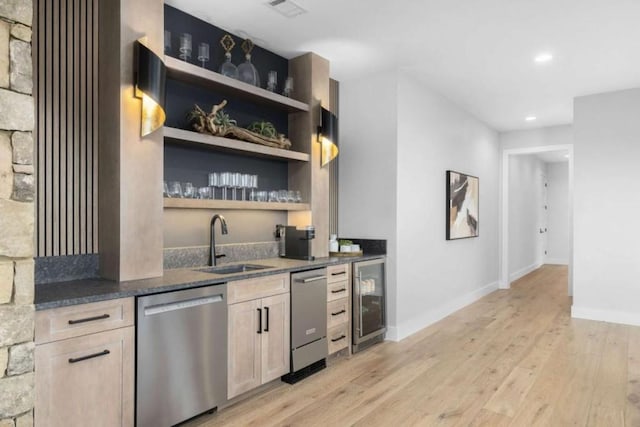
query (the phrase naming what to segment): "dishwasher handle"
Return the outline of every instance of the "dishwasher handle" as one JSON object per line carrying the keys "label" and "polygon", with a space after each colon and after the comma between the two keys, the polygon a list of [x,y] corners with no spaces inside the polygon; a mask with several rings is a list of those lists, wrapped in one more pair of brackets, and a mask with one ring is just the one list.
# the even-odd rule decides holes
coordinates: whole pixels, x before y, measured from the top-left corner
{"label": "dishwasher handle", "polygon": [[212,303],[220,302],[224,300],[223,293],[209,296],[183,300],[144,307],[144,315],[149,316],[178,310],[185,309]]}
{"label": "dishwasher handle", "polygon": [[308,283],[317,281],[322,280],[326,280],[326,276],[324,275],[322,276],[316,276],[308,278],[302,279],[298,279],[295,281],[302,283]]}

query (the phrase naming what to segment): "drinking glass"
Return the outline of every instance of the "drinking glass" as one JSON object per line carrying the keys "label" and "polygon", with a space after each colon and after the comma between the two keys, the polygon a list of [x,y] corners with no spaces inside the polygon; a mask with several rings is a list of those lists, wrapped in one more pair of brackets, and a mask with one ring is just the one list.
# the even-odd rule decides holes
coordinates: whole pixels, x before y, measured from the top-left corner
{"label": "drinking glass", "polygon": [[195,188],[191,182],[185,182],[182,187],[183,191],[183,197],[186,198],[195,198],[196,194]]}
{"label": "drinking glass", "polygon": [[220,186],[222,189],[222,200],[227,200],[227,190],[230,186],[231,182],[231,173],[229,172],[223,172],[221,173],[220,174]]}
{"label": "drinking glass", "polygon": [[241,188],[242,177],[241,173],[236,172],[231,174],[231,186],[233,190],[233,200],[238,200],[237,195],[237,190]]}
{"label": "drinking glass", "polygon": [[266,88],[268,91],[275,92],[277,85],[277,71],[269,71],[268,74],[267,88]]}
{"label": "drinking glass", "polygon": [[279,194],[277,190],[272,190],[274,191],[270,191],[268,195],[268,201],[271,202],[279,202],[278,195]]}
{"label": "drinking glass", "polygon": [[210,53],[209,44],[205,43],[200,43],[198,47],[198,60],[202,63],[202,67],[205,68],[205,63],[209,61],[210,57]]}
{"label": "drinking glass", "polygon": [[208,176],[208,183],[211,188],[211,198],[214,199],[216,198],[216,187],[220,187],[220,175],[221,174],[213,172],[215,173],[209,173]]}
{"label": "drinking glass", "polygon": [[246,190],[252,188],[252,175],[248,174],[243,174],[242,177],[242,200],[247,200],[246,194]]}
{"label": "drinking glass", "polygon": [[167,30],[164,30],[164,53],[166,54],[170,54],[172,49],[171,32]]}
{"label": "drinking glass", "polygon": [[176,181],[170,181],[168,184],[168,197],[173,198],[182,198],[182,188],[180,182]]}
{"label": "drinking glass", "polygon": [[286,203],[288,200],[288,191],[286,190],[279,190],[278,193],[278,201],[284,203]]}
{"label": "drinking glass", "polygon": [[213,198],[211,196],[213,187],[209,187],[208,186],[204,187],[200,187],[198,190],[198,198],[201,199],[209,199]]}
{"label": "drinking glass", "polygon": [[257,201],[257,197],[258,179],[258,175],[250,175],[250,189],[251,187],[250,200],[253,201]]}
{"label": "drinking glass", "polygon": [[293,91],[294,85],[293,81],[293,77],[289,76],[288,76],[285,81],[283,92],[282,94],[287,97],[291,97],[291,95]]}
{"label": "drinking glass", "polygon": [[302,199],[301,198],[301,192],[299,191],[295,191],[295,203],[301,203]]}
{"label": "drinking glass", "polygon": [[167,197],[166,198],[170,197],[169,195],[169,191],[167,182],[165,181],[163,181],[163,197]]}
{"label": "drinking glass", "polygon": [[266,191],[258,191],[256,197],[257,197],[257,201],[262,202],[267,202],[268,200],[268,192]]}
{"label": "drinking glass", "polygon": [[287,194],[287,202],[290,203],[295,203],[295,191],[291,190],[289,190]]}
{"label": "drinking glass", "polygon": [[180,38],[180,46],[179,50],[180,52],[180,59],[187,61],[191,58],[192,46],[192,38],[191,34],[187,33],[183,33]]}

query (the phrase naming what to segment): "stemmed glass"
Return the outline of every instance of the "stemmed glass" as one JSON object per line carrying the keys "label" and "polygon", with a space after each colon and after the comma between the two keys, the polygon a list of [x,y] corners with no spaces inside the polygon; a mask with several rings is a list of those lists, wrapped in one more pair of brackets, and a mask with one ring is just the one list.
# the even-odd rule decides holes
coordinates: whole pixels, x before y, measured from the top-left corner
{"label": "stemmed glass", "polygon": [[209,50],[209,44],[205,43],[200,43],[198,49],[198,60],[202,63],[202,67],[205,68],[205,63],[209,61],[210,57]]}
{"label": "stemmed glass", "polygon": [[180,46],[179,50],[180,52],[180,59],[187,61],[191,58],[192,46],[192,38],[191,34],[187,33],[183,33],[180,38]]}
{"label": "stemmed glass", "polygon": [[277,84],[277,71],[269,71],[268,74],[267,90],[271,92],[275,92]]}
{"label": "stemmed glass", "polygon": [[164,30],[164,53],[168,55],[169,54],[171,54],[172,46],[171,36],[171,32],[167,30]]}
{"label": "stemmed glass", "polygon": [[257,191],[256,191],[258,187],[258,175],[250,175],[250,186],[251,190],[250,195],[250,200],[252,201],[256,201],[257,199]]}
{"label": "stemmed glass", "polygon": [[231,181],[231,185],[233,190],[233,200],[238,200],[237,195],[237,189],[241,188],[242,184],[242,174],[238,172],[234,172],[236,173],[232,173]]}
{"label": "stemmed glass", "polygon": [[209,185],[211,188],[211,198],[214,199],[216,198],[216,187],[220,187],[220,174],[218,173],[209,173],[208,177],[208,181]]}
{"label": "stemmed glass", "polygon": [[252,182],[252,175],[248,174],[243,174],[242,177],[242,201],[247,200],[246,194],[246,190],[250,188],[251,188]]}
{"label": "stemmed glass", "polygon": [[287,97],[291,97],[293,90],[294,86],[293,77],[290,76],[286,78],[284,86],[283,93],[282,94]]}
{"label": "stemmed glass", "polygon": [[219,185],[222,189],[222,200],[227,200],[227,188],[230,187],[231,183],[231,173],[229,172],[224,172],[220,173],[220,180]]}

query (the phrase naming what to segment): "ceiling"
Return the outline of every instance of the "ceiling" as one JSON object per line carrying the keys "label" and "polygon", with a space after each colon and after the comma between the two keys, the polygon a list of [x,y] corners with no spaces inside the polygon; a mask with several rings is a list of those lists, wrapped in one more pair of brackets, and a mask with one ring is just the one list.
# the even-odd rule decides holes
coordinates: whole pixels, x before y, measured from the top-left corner
{"label": "ceiling", "polygon": [[[572,123],[572,99],[577,96],[640,86],[640,0],[359,0],[293,0],[308,12],[288,19],[266,6],[266,0],[166,0],[169,4],[234,33],[244,32],[264,47],[289,58],[312,50],[331,61],[332,77],[344,83],[370,73],[397,68],[404,69],[430,87],[453,101],[499,131]],[[542,51],[553,54],[554,60],[544,64],[534,63],[534,57]],[[527,122],[525,116],[535,116],[538,120]]]}

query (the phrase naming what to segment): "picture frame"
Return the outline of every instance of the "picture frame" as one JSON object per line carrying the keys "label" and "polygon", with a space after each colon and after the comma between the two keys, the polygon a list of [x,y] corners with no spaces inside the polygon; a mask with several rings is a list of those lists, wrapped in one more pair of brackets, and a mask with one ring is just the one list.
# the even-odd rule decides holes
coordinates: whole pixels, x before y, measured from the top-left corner
{"label": "picture frame", "polygon": [[479,178],[475,176],[451,170],[446,170],[446,240],[454,240],[472,238],[479,236]]}

